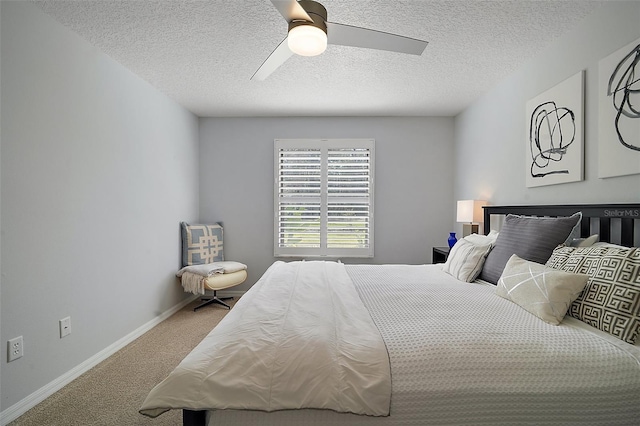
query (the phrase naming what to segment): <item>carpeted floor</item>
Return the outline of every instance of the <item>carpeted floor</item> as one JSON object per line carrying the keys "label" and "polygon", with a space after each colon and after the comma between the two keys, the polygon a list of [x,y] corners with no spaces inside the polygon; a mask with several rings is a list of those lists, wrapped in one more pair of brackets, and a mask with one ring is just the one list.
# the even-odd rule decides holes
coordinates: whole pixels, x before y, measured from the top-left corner
{"label": "carpeted floor", "polygon": [[[168,375],[183,358],[195,347],[228,312],[224,307],[214,305],[205,307],[193,313],[193,309],[200,301],[196,300],[69,384],[10,424],[10,426],[88,426],[92,425],[125,426],[140,425],[177,426],[182,424],[182,412],[174,409],[154,419],[139,414],[138,410],[150,390]],[[227,301],[232,307],[236,299]]]}

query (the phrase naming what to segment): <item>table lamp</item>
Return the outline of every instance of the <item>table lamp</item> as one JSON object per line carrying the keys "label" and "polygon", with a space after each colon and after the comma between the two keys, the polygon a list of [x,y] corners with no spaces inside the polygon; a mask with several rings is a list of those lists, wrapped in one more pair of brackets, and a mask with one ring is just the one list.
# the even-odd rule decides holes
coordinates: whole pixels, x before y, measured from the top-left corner
{"label": "table lamp", "polygon": [[457,202],[457,222],[463,222],[463,237],[464,237],[473,233],[478,233],[479,229],[478,223],[483,221],[483,216],[484,216],[482,207],[487,205],[487,201],[479,200],[461,200]]}

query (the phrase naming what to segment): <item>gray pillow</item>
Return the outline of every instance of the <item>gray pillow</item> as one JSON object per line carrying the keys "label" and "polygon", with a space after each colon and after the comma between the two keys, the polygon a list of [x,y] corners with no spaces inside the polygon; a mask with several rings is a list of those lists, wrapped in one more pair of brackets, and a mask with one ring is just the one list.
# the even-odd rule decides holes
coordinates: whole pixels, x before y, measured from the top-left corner
{"label": "gray pillow", "polygon": [[514,254],[525,260],[545,264],[557,246],[565,241],[580,221],[582,214],[579,212],[569,217],[539,217],[508,215],[499,234],[494,247],[487,257],[479,278],[495,284],[499,279],[509,258]]}

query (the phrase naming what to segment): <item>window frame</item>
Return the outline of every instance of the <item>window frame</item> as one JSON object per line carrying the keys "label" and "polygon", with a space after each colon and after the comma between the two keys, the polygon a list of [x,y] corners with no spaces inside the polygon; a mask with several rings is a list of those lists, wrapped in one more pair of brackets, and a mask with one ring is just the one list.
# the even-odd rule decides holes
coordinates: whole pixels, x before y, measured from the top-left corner
{"label": "window frame", "polygon": [[[274,139],[274,257],[311,258],[372,258],[374,254],[374,199],[375,167],[375,139]],[[280,189],[280,153],[282,149],[319,150],[321,162],[320,172],[320,247],[281,247],[280,242],[280,208],[281,204]],[[368,149],[368,192],[366,197],[359,196],[353,198],[364,198],[368,199],[367,233],[368,239],[368,247],[349,248],[341,247],[327,247],[329,214],[328,209],[331,199],[336,200],[340,197],[333,198],[328,195],[328,184],[329,180],[328,165],[329,151],[340,149]]]}

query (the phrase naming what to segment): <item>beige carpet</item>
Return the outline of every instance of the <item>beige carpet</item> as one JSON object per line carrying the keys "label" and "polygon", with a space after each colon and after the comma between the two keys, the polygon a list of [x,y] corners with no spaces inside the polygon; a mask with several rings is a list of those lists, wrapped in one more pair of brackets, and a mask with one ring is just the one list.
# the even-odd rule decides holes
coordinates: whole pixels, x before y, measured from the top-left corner
{"label": "beige carpet", "polygon": [[[170,373],[175,367],[209,332],[228,312],[223,306],[210,305],[193,313],[193,309],[200,301],[196,300],[69,384],[10,424],[10,426],[82,426],[97,425],[122,426],[139,425],[176,426],[182,424],[182,413],[178,409],[167,412],[155,419],[148,418],[138,413],[139,408],[150,390]],[[231,306],[235,303],[235,299],[227,301]]]}

